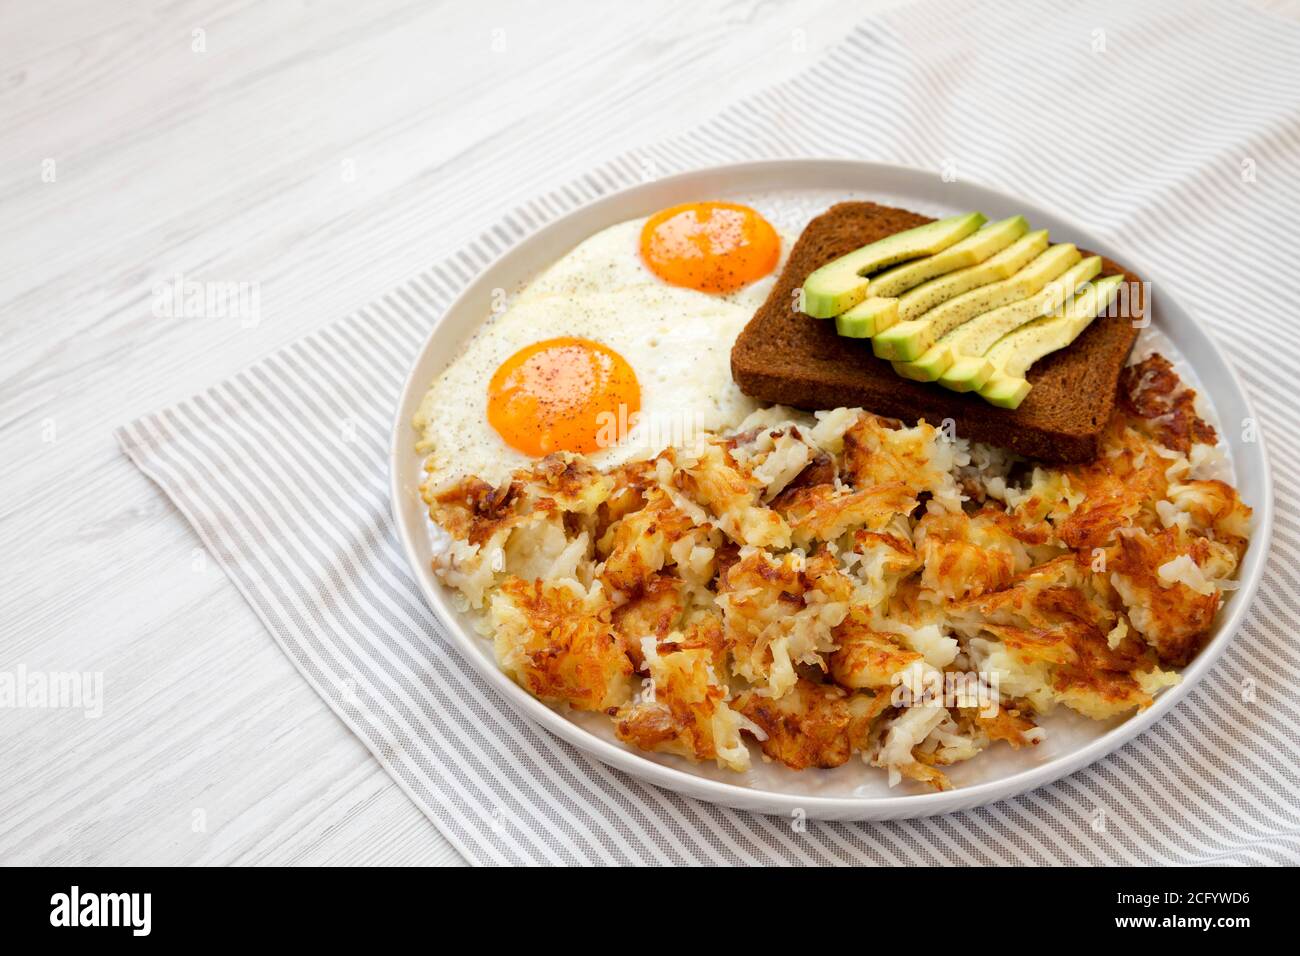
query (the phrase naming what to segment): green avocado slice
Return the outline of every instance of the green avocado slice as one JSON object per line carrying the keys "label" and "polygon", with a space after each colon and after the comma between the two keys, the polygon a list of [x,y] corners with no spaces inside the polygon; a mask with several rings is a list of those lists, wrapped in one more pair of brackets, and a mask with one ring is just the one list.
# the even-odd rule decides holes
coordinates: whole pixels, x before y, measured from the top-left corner
{"label": "green avocado slice", "polygon": [[810,274],[803,284],[804,312],[814,318],[831,318],[851,308],[865,297],[869,283],[868,274],[907,260],[934,255],[976,231],[987,220],[981,213],[971,212],[900,232],[860,248],[821,267]]}
{"label": "green avocado slice", "polygon": [[869,296],[851,309],[835,317],[837,333],[842,336],[854,338],[870,338],[896,323],[898,319],[898,299]]}
{"label": "green avocado slice", "polygon": [[1077,263],[1058,278],[1047,284],[1040,292],[1021,301],[985,313],[965,323],[938,340],[952,349],[955,361],[939,376],[938,382],[956,391],[968,391],[979,388],[993,372],[993,365],[984,358],[985,353],[1004,335],[1037,318],[1057,312],[1085,284],[1101,272],[1101,256],[1091,256]]}
{"label": "green avocado slice", "polygon": [[995,406],[1013,410],[1021,404],[1031,388],[1026,379],[997,372],[979,390],[980,396]]}
{"label": "green avocado slice", "polygon": [[995,371],[993,364],[983,356],[958,355],[937,379],[939,383],[952,390],[962,392],[977,390],[985,384]]}
{"label": "green avocado slice", "polygon": [[931,382],[937,380],[953,363],[956,357],[952,349],[941,341],[928,348],[919,358],[912,361],[895,361],[891,363],[895,371],[903,377],[918,381]]}
{"label": "green avocado slice", "polygon": [[898,299],[870,296],[852,308],[836,317],[837,332],[842,336],[857,338],[870,338],[890,327],[898,321]]}
{"label": "green avocado slice", "polygon": [[1048,248],[1048,230],[1039,230],[1027,234],[996,255],[977,265],[956,271],[924,283],[899,297],[899,321],[910,321],[942,303],[976,288],[1009,278],[1027,265]]}
{"label": "green avocado slice", "polygon": [[936,307],[914,319],[898,323],[873,339],[873,350],[878,357],[899,361],[913,361],[935,344],[940,337],[982,313],[1032,296],[1079,261],[1080,254],[1075,246],[1067,243],[1051,247],[1010,278],[971,290]]}
{"label": "green avocado slice", "polygon": [[1034,362],[1046,355],[1070,345],[1115,298],[1125,277],[1116,275],[1104,277],[1091,285],[1056,312],[1023,325],[999,339],[984,356],[997,370],[979,390],[980,395],[994,405],[1012,409],[1019,406],[1031,388],[1024,375]]}
{"label": "green avocado slice", "polygon": [[916,381],[927,382],[933,382],[939,373],[935,371],[933,365],[920,360],[914,362],[892,362],[891,364],[895,372],[902,377]]}
{"label": "green avocado slice", "polygon": [[932,256],[892,268],[870,279],[870,295],[881,297],[896,297],[921,283],[956,270],[976,265],[1009,246],[1028,232],[1028,221],[1020,215],[986,225],[959,242]]}

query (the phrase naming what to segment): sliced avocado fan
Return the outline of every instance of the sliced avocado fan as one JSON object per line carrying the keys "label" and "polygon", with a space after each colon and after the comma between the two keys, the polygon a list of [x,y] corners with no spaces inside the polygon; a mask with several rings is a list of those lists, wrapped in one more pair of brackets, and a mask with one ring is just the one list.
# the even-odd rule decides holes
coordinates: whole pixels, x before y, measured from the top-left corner
{"label": "sliced avocado fan", "polygon": [[919,358],[944,335],[975,317],[993,309],[1014,303],[1036,294],[1080,260],[1080,253],[1074,245],[1069,243],[1052,246],[1010,278],[971,290],[925,312],[918,318],[898,323],[873,338],[873,350],[878,357],[896,361],[912,362]]}
{"label": "sliced avocado fan", "polygon": [[933,255],[944,250],[975,232],[987,220],[981,213],[971,212],[900,232],[860,248],[825,265],[811,273],[803,284],[804,312],[814,318],[832,318],[851,308],[865,298],[869,284],[869,274],[904,261]]}
{"label": "sliced avocado fan", "polygon": [[1081,286],[1095,278],[1101,271],[1101,256],[1091,256],[1081,261],[1046,286],[1037,294],[1019,302],[985,313],[960,326],[940,339],[932,349],[947,348],[950,352],[952,361],[937,379],[941,384],[956,391],[970,391],[980,388],[995,369],[985,354],[1001,337],[1032,320],[1055,313],[1078,292]]}
{"label": "sliced avocado fan", "polygon": [[[1029,225],[1023,216],[1015,216],[985,226],[959,242],[934,255],[895,267],[870,278],[867,298],[836,317],[837,333],[843,336],[855,338],[869,338],[898,322],[903,301],[898,298],[901,294],[934,278],[979,265],[1004,250],[1025,235]],[[1004,275],[995,275],[987,281],[1009,276],[1017,269],[1012,269]]]}
{"label": "sliced avocado fan", "polygon": [[909,321],[917,318],[938,305],[973,289],[1009,278],[1026,266],[1048,248],[1048,230],[1039,230],[1027,234],[1002,251],[982,263],[929,281],[907,292],[899,298],[899,321]]}
{"label": "sliced avocado fan", "polygon": [[1024,216],[1014,216],[985,226],[954,245],[932,256],[892,268],[871,279],[870,290],[872,295],[882,297],[896,297],[922,283],[939,276],[980,263],[1009,246],[1028,232],[1028,223]]}
{"label": "sliced avocado fan", "polygon": [[1103,278],[1092,284],[1053,314],[1032,321],[1003,336],[986,352],[985,357],[996,369],[979,390],[979,394],[993,405],[1015,410],[1032,388],[1024,376],[1032,364],[1047,354],[1069,346],[1115,298],[1124,279],[1118,275]]}

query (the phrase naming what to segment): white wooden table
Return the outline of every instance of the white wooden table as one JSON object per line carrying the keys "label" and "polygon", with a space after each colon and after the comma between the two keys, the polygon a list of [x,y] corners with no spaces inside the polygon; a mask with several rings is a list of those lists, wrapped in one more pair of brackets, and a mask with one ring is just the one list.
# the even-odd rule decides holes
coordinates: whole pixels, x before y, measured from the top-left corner
{"label": "white wooden table", "polygon": [[[583,109],[616,109],[620,90],[654,81],[667,93],[623,112],[609,154],[683,130],[735,98],[796,73],[857,20],[901,0],[794,2],[695,0],[674,3],[338,2],[0,0],[0,673],[73,671],[103,674],[103,714],[95,719],[70,709],[0,707],[0,863],[458,863],[455,852],[293,669],[178,513],[116,449],[111,428],[230,375],[261,355],[355,309],[473,234],[500,211],[505,199],[484,194],[482,217],[454,234],[429,235],[420,225],[437,202],[439,181],[508,151],[512,129],[561,124],[583,136]],[[152,308],[154,285],[178,275],[199,280],[259,283],[261,322],[157,317]],[[556,183],[583,171],[557,155],[550,176]],[[1295,2],[1263,4],[1294,13]]]}

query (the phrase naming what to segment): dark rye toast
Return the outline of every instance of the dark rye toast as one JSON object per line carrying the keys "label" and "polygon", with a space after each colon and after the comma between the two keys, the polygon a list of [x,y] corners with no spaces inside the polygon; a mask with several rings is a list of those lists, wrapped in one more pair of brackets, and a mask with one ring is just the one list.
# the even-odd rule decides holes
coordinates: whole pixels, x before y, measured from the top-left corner
{"label": "dark rye toast", "polygon": [[811,410],[850,406],[913,423],[922,418],[933,425],[952,418],[959,436],[993,444],[1045,462],[1083,462],[1097,457],[1102,432],[1113,411],[1118,380],[1137,335],[1135,324],[1145,307],[1138,278],[1104,256],[1101,275],[1123,274],[1132,291],[1125,317],[1098,317],[1069,348],[1050,354],[1033,365],[1026,376],[1033,387],[1017,410],[994,407],[974,393],[957,393],[934,383],[915,382],[897,375],[887,361],[874,357],[869,341],[840,337],[832,320],[814,319],[797,311],[797,292],[813,269],[868,243],[931,221],[929,217],[868,202],[845,202],[834,206],[810,222],[797,241],[771,293],[735,341],[731,356],[732,375],[742,392],[757,399]]}

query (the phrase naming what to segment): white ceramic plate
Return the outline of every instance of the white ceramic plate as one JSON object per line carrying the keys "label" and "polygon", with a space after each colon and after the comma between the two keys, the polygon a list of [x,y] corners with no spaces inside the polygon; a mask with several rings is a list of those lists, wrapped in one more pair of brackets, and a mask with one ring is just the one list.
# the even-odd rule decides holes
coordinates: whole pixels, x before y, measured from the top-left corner
{"label": "white ceramic plate", "polygon": [[[833,819],[886,819],[930,815],[968,808],[1027,791],[1083,767],[1122,745],[1175,706],[1212,667],[1240,623],[1260,579],[1272,525],[1272,482],[1262,442],[1243,443],[1238,423],[1255,416],[1239,380],[1207,336],[1140,261],[1054,213],[992,190],[964,183],[945,183],[932,173],[892,166],[837,160],[798,160],[752,163],[701,170],[633,187],[595,202],[548,225],[514,246],[473,281],[431,330],[400,396],[391,441],[391,490],[395,521],[413,572],[425,596],[468,661],[521,713],[599,760],[652,783],[696,798],[745,809],[786,814],[798,809],[814,817]],[[635,751],[615,739],[609,719],[601,715],[556,712],[530,696],[497,668],[490,643],[477,636],[430,570],[431,549],[427,515],[417,490],[421,474],[412,417],[428,386],[490,314],[492,289],[517,289],[586,238],[611,225],[687,201],[765,196],[779,197],[782,209],[805,207],[812,213],[845,198],[867,198],[939,217],[977,209],[993,219],[1024,213],[1036,228],[1049,228],[1054,241],[1072,241],[1123,262],[1153,285],[1154,329],[1181,356],[1180,371],[1188,372],[1212,406],[1233,460],[1241,496],[1254,510],[1254,535],[1240,571],[1240,589],[1229,595],[1209,645],[1183,673],[1183,683],[1161,694],[1153,707],[1125,721],[1093,722],[1060,710],[1043,721],[1050,736],[1041,746],[1016,751],[998,746],[948,770],[956,789],[940,793],[886,787],[885,773],[855,760],[836,770],[795,772],[756,758],[754,769],[742,775],[676,757]]]}

